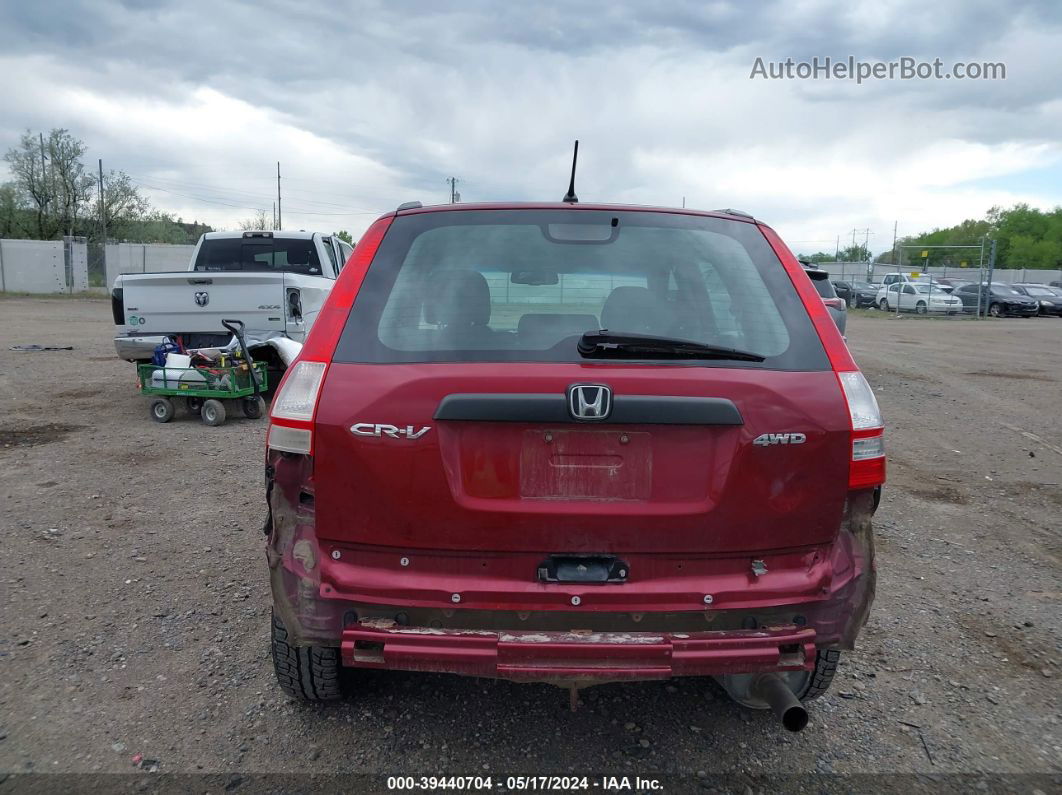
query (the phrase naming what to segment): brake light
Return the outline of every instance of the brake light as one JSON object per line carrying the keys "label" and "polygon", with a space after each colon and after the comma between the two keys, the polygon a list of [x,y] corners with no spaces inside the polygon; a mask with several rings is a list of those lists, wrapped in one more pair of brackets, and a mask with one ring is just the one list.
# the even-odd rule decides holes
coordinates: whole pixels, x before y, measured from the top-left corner
{"label": "brake light", "polygon": [[312,425],[317,401],[328,365],[323,362],[299,360],[295,363],[291,370],[287,373],[275,398],[271,410],[271,424],[266,445],[271,449],[295,453],[310,454],[312,447]]}
{"label": "brake light", "polygon": [[862,373],[858,371],[845,371],[837,374],[850,414],[851,428],[851,450],[849,484],[849,490],[872,488],[885,483],[886,470],[884,440],[884,425],[876,399],[871,388]]}
{"label": "brake light", "polygon": [[313,423],[317,403],[328,367],[365,274],[393,218],[390,214],[374,222],[362,237],[347,264],[340,273],[309,333],[298,359],[285,375],[274,399],[270,414],[271,423],[267,438],[267,449],[311,456],[313,448]]}

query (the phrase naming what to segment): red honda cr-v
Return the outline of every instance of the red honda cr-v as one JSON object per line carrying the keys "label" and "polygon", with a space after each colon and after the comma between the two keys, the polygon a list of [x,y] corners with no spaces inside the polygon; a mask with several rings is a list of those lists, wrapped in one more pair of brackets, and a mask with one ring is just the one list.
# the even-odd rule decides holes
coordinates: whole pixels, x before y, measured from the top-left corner
{"label": "red honda cr-v", "polygon": [[774,708],[789,728],[800,729],[808,718],[798,701],[822,694],[868,616],[875,578],[871,517],[885,473],[883,426],[876,401],[807,275],[774,231],[743,213],[575,204],[413,206],[379,218],[364,234],[273,401],[268,442],[268,556],[274,601],[272,651],[283,691],[312,701],[338,697],[342,667],[446,672],[579,687],[605,682],[711,675],[743,705]]}

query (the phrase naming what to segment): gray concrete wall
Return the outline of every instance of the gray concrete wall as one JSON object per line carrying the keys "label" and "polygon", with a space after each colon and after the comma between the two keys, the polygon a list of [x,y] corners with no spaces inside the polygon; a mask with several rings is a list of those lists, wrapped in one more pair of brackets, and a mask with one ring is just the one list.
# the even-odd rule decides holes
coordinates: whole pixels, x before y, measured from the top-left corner
{"label": "gray concrete wall", "polygon": [[118,275],[128,273],[143,273],[177,271],[183,271],[188,269],[195,245],[142,244],[128,243],[120,243],[106,245],[106,282],[108,291]]}
{"label": "gray concrete wall", "polygon": [[12,292],[23,292],[45,294],[82,292],[88,288],[87,263],[87,247],[83,240],[47,241],[5,239],[0,241],[0,290]]}

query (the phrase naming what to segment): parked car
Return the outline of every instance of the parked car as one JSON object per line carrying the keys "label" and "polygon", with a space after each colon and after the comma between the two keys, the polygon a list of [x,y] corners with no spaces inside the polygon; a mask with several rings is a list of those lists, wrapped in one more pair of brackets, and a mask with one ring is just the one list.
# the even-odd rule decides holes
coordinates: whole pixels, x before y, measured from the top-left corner
{"label": "parked car", "polygon": [[283,359],[266,343],[270,338],[281,337],[303,342],[337,276],[354,249],[334,236],[308,232],[268,231],[207,232],[198,241],[186,271],[119,275],[112,288],[112,313],[117,332],[114,342],[118,358],[143,363],[151,360],[156,348],[170,337],[180,337],[187,347],[223,346],[232,336],[222,328],[222,319],[243,321],[247,340],[257,359],[266,361],[272,372],[269,381],[275,383],[284,367]]}
{"label": "parked car", "polygon": [[913,312],[920,314],[935,313],[957,314],[962,311],[963,305],[961,300],[949,294],[935,285],[918,283],[895,282],[880,289],[875,299],[878,308],[887,311]]}
{"label": "parked car", "polygon": [[938,289],[948,293],[952,293],[954,289],[953,280],[949,279],[938,278],[934,276],[923,275],[915,278],[914,283],[919,284],[929,284],[933,285]]}
{"label": "parked car", "polygon": [[838,297],[845,301],[849,308],[861,308],[875,305],[875,300],[878,290],[878,286],[865,281],[832,281]]}
{"label": "parked car", "polygon": [[835,323],[842,334],[846,334],[847,308],[846,302],[839,297],[832,283],[829,279],[829,273],[812,263],[800,260],[805,272],[811,280],[814,287],[822,299]]}
{"label": "parked car", "polygon": [[1045,285],[1028,283],[1010,285],[1015,291],[1037,302],[1039,307],[1039,314],[1043,316],[1062,316],[1062,291]]}
{"label": "parked car", "polygon": [[952,293],[957,288],[969,283],[969,280],[959,279],[949,277],[941,278],[934,277],[933,282],[948,293]]}
{"label": "parked car", "polygon": [[442,672],[580,687],[609,681],[714,675],[742,705],[774,709],[791,730],[807,721],[801,701],[823,693],[867,618],[876,581],[871,516],[885,473],[882,420],[874,396],[800,265],[774,231],[743,213],[560,203],[408,206],[379,218],[363,236],[273,402],[267,445],[267,550],[273,597],[272,650],[279,686],[292,697],[310,700],[340,699],[341,668]]}
{"label": "parked car", "polygon": [[1049,286],[1062,288],[1062,281],[1051,281],[1050,283],[1049,281]]}
{"label": "parked car", "polygon": [[[963,304],[963,311],[970,313],[977,312],[979,305],[984,312],[986,306],[988,314],[995,317],[1010,315],[1029,317],[1037,315],[1039,310],[1038,303],[1013,289],[1010,285],[993,282],[990,290],[987,285],[967,284],[955,291],[955,295],[959,297]],[[980,305],[978,296],[980,291]]]}

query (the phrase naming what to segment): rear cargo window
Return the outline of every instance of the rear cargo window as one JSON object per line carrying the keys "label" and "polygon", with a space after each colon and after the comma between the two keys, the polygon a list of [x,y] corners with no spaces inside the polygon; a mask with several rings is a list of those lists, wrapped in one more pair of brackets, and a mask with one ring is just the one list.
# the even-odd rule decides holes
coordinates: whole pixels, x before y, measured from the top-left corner
{"label": "rear cargo window", "polygon": [[215,272],[226,271],[267,271],[300,273],[310,275],[321,275],[321,266],[314,241],[310,239],[260,238],[208,238],[202,241],[196,260],[195,270]]}
{"label": "rear cargo window", "polygon": [[[766,357],[762,364],[743,362],[738,365],[787,369],[827,369],[827,359],[790,279],[756,225],[724,219],[657,212],[529,209],[443,211],[402,216],[394,220],[365,278],[334,357],[336,361],[369,362],[460,361],[583,361],[576,347],[583,332],[606,328],[611,332],[661,336],[744,350]],[[680,360],[686,364],[737,366],[733,361]]]}

